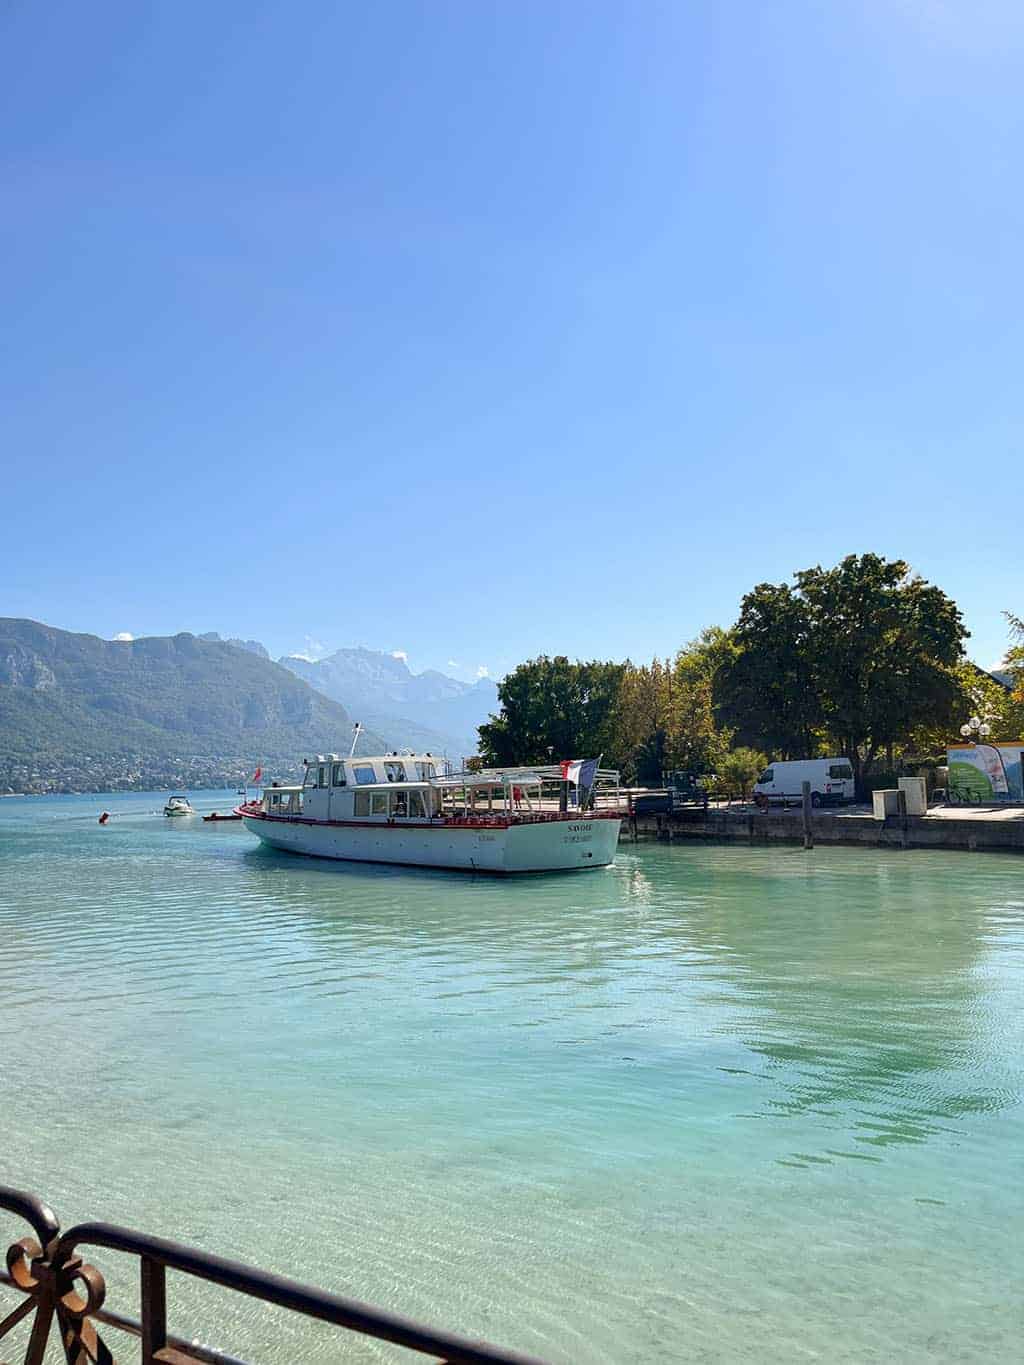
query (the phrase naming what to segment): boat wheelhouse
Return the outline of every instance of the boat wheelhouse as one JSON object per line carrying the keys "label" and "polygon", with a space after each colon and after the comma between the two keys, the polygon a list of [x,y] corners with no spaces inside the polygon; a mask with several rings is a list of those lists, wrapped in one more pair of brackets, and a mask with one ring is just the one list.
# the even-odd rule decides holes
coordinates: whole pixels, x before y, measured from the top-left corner
{"label": "boat wheelhouse", "polygon": [[560,765],[452,772],[445,760],[432,755],[395,752],[373,757],[343,757],[332,753],[307,761],[302,785],[264,787],[261,797],[236,809],[246,827],[275,848],[319,857],[505,873],[606,867],[614,857],[623,813],[617,771],[598,769],[586,788],[565,780]]}

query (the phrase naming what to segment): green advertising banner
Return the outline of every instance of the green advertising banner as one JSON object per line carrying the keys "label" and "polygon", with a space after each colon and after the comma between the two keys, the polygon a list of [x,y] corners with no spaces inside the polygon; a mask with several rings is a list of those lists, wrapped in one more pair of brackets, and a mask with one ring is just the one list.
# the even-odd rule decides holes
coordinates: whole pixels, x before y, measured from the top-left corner
{"label": "green advertising banner", "polygon": [[1024,788],[1022,784],[1022,756],[1024,741],[994,744],[981,743],[950,747],[947,753],[949,772],[949,794],[952,801],[990,803],[1011,803],[1024,801]]}

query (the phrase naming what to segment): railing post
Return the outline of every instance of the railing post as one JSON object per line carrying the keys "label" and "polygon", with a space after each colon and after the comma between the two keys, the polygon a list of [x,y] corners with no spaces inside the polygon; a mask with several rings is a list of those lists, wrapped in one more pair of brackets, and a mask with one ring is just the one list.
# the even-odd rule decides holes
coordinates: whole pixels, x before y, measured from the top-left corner
{"label": "railing post", "polygon": [[54,1306],[52,1292],[44,1290],[43,1295],[40,1297],[25,1358],[25,1365],[43,1365],[50,1334],[50,1329],[54,1314]]}
{"label": "railing post", "polygon": [[147,1256],[142,1256],[140,1261],[141,1273],[141,1325],[142,1365],[154,1365],[156,1353],[167,1347],[166,1300],[166,1273],[164,1264]]}

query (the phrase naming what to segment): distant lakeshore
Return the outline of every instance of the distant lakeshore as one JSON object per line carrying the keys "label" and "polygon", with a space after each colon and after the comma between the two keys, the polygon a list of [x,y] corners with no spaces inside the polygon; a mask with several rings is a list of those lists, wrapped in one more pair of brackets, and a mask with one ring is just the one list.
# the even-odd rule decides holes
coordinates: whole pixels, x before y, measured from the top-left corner
{"label": "distant lakeshore", "polygon": [[110,762],[57,760],[0,764],[0,796],[32,796],[177,790],[193,791],[231,789],[244,786],[258,764],[262,766],[266,780],[287,781],[297,777],[301,771],[297,764],[254,758],[243,759],[197,758],[184,761],[163,760]]}
{"label": "distant lakeshore", "polygon": [[40,791],[17,791],[11,790],[0,792],[0,799],[22,799],[28,797],[74,796],[91,795],[122,795],[136,793],[161,793],[187,790],[194,793],[232,791],[238,790],[233,783],[217,783],[205,786],[195,784],[173,783],[166,783],[150,786],[144,785],[114,788],[110,787],[95,787]]}

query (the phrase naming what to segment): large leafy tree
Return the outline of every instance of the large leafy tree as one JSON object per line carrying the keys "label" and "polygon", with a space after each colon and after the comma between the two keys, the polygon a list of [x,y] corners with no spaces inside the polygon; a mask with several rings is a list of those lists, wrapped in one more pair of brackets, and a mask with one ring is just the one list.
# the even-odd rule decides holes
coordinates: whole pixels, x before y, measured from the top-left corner
{"label": "large leafy tree", "polygon": [[678,719],[678,691],[673,688],[672,661],[655,658],[650,665],[636,666],[627,661],[620,686],[616,756],[629,780],[647,786],[660,786],[662,772],[673,765],[672,747]]}
{"label": "large leafy tree", "polygon": [[673,766],[698,774],[712,773],[717,769],[725,755],[732,737],[732,731],[717,724],[714,712],[714,680],[719,671],[731,661],[736,650],[731,634],[718,627],[710,627],[677,653],[673,672],[677,711],[673,751]]}
{"label": "large leafy tree", "polygon": [[881,752],[905,743],[925,726],[935,733],[958,723],[965,693],[959,666],[965,632],[957,605],[939,589],[913,574],[905,562],[869,554],[847,557],[833,568],[814,567],[795,574],[795,586],[761,584],[745,597],[732,637],[738,653],[716,675],[716,706],[719,719],[735,727],[741,743],[755,745],[779,757],[811,756],[824,744],[849,756],[860,783]]}
{"label": "large leafy tree", "polygon": [[808,660],[812,682],[828,736],[850,757],[859,784],[881,751],[902,742],[925,722],[955,724],[963,695],[953,667],[960,662],[966,632],[957,605],[938,588],[915,575],[904,561],[867,554],[847,557],[832,569],[812,568],[796,574],[797,587],[809,615]]}
{"label": "large leafy tree", "polygon": [[986,671],[964,658],[950,669],[951,681],[958,695],[953,708],[943,708],[938,714],[927,716],[921,724],[915,726],[906,743],[912,753],[919,755],[938,755],[944,751],[950,741],[960,741],[959,727],[969,716],[977,714],[990,721],[999,735],[1004,730],[1003,717],[1008,695],[1006,689]]}
{"label": "large leafy tree", "polygon": [[621,685],[615,755],[627,777],[643,785],[660,785],[664,771],[680,767],[698,775],[715,770],[726,750],[728,737],[716,724],[713,711],[713,678],[725,660],[732,656],[733,647],[728,633],[711,627],[679,651],[673,660],[654,659],[650,665],[636,666],[627,662]]}
{"label": "large leafy tree", "polygon": [[714,693],[716,712],[720,722],[734,729],[741,744],[765,750],[783,758],[814,755],[822,714],[812,675],[811,616],[807,602],[787,584],[775,585],[763,582],[742,599],[740,616],[731,634],[733,650],[715,674]]}
{"label": "large leafy tree", "polygon": [[564,656],[540,657],[517,666],[498,686],[500,714],[479,728],[481,754],[486,763],[500,765],[545,762],[575,757],[613,756],[616,737],[619,697],[625,665],[596,661],[575,663]]}

